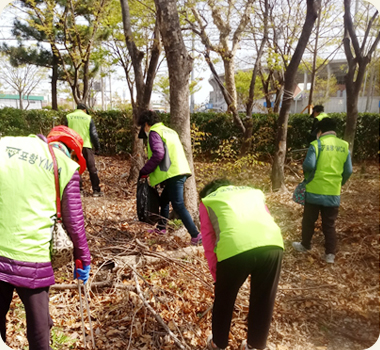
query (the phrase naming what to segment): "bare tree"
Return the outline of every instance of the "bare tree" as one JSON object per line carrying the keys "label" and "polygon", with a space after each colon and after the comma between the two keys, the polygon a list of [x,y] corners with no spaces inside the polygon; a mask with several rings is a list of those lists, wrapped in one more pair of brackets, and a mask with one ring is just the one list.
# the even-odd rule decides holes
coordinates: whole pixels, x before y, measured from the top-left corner
{"label": "bare tree", "polygon": [[24,0],[27,8],[18,8],[22,11],[27,13],[30,18],[34,18],[37,20],[28,22],[38,30],[44,33],[46,39],[50,44],[55,58],[61,66],[63,78],[69,85],[73,96],[76,103],[87,101],[90,90],[90,79],[96,72],[98,67],[91,58],[95,45],[101,39],[105,39],[106,33],[102,24],[106,16],[110,14],[110,0],[100,0],[90,4],[68,0],[64,2],[58,2],[51,0],[40,1]]}
{"label": "bare tree", "polygon": [[290,108],[293,97],[293,94],[296,74],[303,54],[309,39],[321,5],[321,0],[307,0],[307,9],[306,18],[303,27],[302,32],[291,60],[286,70],[285,74],[284,97],[277,125],[276,148],[271,177],[273,190],[286,190],[284,179],[284,167],[286,152],[286,147],[287,131]]}
{"label": "bare tree", "polygon": [[[323,0],[321,8],[319,11],[318,16],[317,23],[315,27],[315,31],[306,50],[312,54],[312,62],[309,70],[309,65],[305,65],[309,71],[311,78],[308,105],[309,109],[309,113],[311,113],[312,106],[314,103],[314,92],[316,85],[317,73],[324,68],[329,61],[334,58],[334,57],[341,48],[341,42],[340,37],[343,32],[341,15],[337,8],[338,4],[334,1],[328,0]],[[324,59],[319,58],[318,52],[329,52],[329,55],[324,54]],[[328,96],[328,89],[326,93]],[[334,49],[330,49],[334,46]]]}
{"label": "bare tree", "polygon": [[[188,53],[183,40],[177,7],[176,0],[155,0],[158,17],[160,21],[160,29],[165,50],[169,73],[170,91],[170,107],[171,123],[179,135],[192,173],[194,174],[194,169],[191,142],[190,127],[189,88],[189,79],[193,63],[193,59]],[[195,177],[191,176],[185,183],[185,200],[186,206],[193,217],[197,222],[197,197]]]}
{"label": "bare tree", "polygon": [[218,83],[228,106],[228,111],[232,113],[234,122],[239,128],[243,135],[242,155],[249,147],[248,145],[251,135],[247,135],[247,130],[238,113],[237,104],[237,95],[235,83],[235,57],[244,32],[250,21],[250,17],[254,0],[246,0],[238,2],[231,0],[223,2],[212,0],[208,0],[207,4],[210,8],[213,21],[219,33],[219,43],[215,44],[211,41],[206,29],[208,25],[207,19],[197,7],[195,3],[189,0],[188,4],[196,21],[187,20],[193,32],[199,36],[206,49],[206,60],[216,80],[220,81],[209,57],[209,52],[212,51],[217,53],[223,61],[225,74],[225,89],[221,83]]}
{"label": "bare tree", "polygon": [[[269,6],[269,0],[264,0],[263,8],[261,8],[262,14],[262,24],[261,28],[263,31],[263,35],[260,43],[258,48],[253,71],[249,91],[249,95],[246,108],[246,115],[250,117],[252,113],[254,102],[254,97],[256,78],[259,72],[261,60],[264,50],[266,44],[268,39],[268,28]],[[252,129],[250,133],[252,135]]]}
{"label": "bare tree", "polygon": [[[345,10],[344,17],[344,36],[343,43],[348,65],[348,71],[345,78],[347,97],[347,117],[344,138],[349,143],[351,154],[353,151],[354,141],[356,130],[358,114],[358,100],[360,91],[367,66],[370,62],[373,54],[380,40],[379,20],[378,11],[375,11],[366,26],[363,36],[362,42],[360,45],[352,19],[351,10],[351,0],[344,0],[344,6]],[[370,33],[375,24],[375,35],[371,36]]]}
{"label": "bare tree", "polygon": [[[269,2],[268,27],[268,32],[267,51],[265,57],[266,61],[266,65],[261,65],[259,72],[263,87],[268,111],[278,113],[284,89],[284,74],[289,64],[290,57],[293,56],[294,48],[301,33],[302,25],[302,18],[304,17],[305,7],[303,0],[273,0]],[[272,109],[272,102],[271,98],[274,94],[276,97]]]}
{"label": "bare tree", "polygon": [[[149,108],[149,105],[153,87],[154,80],[157,72],[158,64],[162,49],[158,21],[159,16],[156,16],[153,31],[153,38],[149,55],[145,55],[137,46],[134,39],[132,28],[131,14],[128,0],[120,0],[122,10],[124,33],[126,43],[131,61],[133,66],[136,91],[136,101],[133,106],[134,128],[133,159],[128,181],[134,181],[137,179],[139,170],[144,164],[144,157],[143,142],[138,137],[139,130],[137,124],[140,113]],[[154,16],[154,11],[151,10]]]}
{"label": "bare tree", "polygon": [[[8,61],[2,60],[0,67],[0,81],[4,82],[17,92],[19,96],[19,107],[21,110],[28,109],[30,102],[29,97],[34,90],[39,84],[46,74],[46,71],[42,68],[32,65],[21,65],[18,67],[13,67]],[[27,100],[27,104],[24,109],[23,100],[25,99]]]}

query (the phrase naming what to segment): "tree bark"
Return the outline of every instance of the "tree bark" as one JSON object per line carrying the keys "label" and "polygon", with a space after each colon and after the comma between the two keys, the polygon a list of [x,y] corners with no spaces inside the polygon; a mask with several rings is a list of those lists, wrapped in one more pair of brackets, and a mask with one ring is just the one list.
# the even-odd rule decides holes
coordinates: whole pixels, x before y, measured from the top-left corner
{"label": "tree bark", "polygon": [[[237,104],[237,95],[235,81],[235,71],[234,58],[229,56],[222,56],[225,72],[225,79],[226,89],[229,95],[231,103],[228,106],[227,112],[232,112],[234,122],[240,130],[244,136],[246,132],[246,129],[238,113]],[[243,142],[244,145],[244,139]]]}
{"label": "tree bark", "polygon": [[317,53],[318,49],[318,41],[320,25],[321,11],[319,9],[318,18],[316,29],[316,39],[314,48],[313,59],[311,75],[311,83],[309,95],[308,105],[310,106],[309,109],[313,103],[313,96],[315,84],[316,70]]}
{"label": "tree bark", "polygon": [[193,61],[192,57],[187,52],[183,39],[175,0],[155,0],[158,17],[160,18],[160,29],[167,60],[169,74],[170,90],[170,114],[173,127],[179,135],[193,176],[188,179],[185,184],[185,204],[195,222],[198,222],[198,214],[197,195],[191,144],[190,125],[189,88],[189,77],[192,69]]}
{"label": "tree bark", "polygon": [[25,109],[23,107],[23,95],[22,91],[19,91],[19,104],[20,110],[21,110]]}
{"label": "tree bark", "polygon": [[53,51],[52,68],[52,73],[51,88],[52,108],[54,110],[58,110],[57,91],[58,74],[58,70],[59,58],[53,54],[55,53]]}
{"label": "tree bark", "polygon": [[294,53],[285,73],[284,96],[277,125],[276,148],[271,177],[272,183],[272,188],[274,191],[281,190],[286,190],[284,175],[284,167],[286,152],[286,145],[288,121],[291,104],[293,98],[293,94],[295,82],[295,77],[303,54],[306,47],[319,10],[321,5],[321,0],[307,0],[307,12],[301,35]]}
{"label": "tree bark", "polygon": [[264,48],[268,39],[268,13],[269,7],[268,0],[264,1],[263,25],[264,34],[258,51],[254,67],[250,84],[248,102],[247,100],[246,113],[247,117],[251,117],[254,103],[255,90],[256,78],[260,68],[260,63],[264,50]]}
{"label": "tree bark", "polygon": [[271,106],[270,91],[269,91],[271,76],[273,73],[271,70],[268,74],[268,76],[266,79],[262,69],[261,68],[259,73],[262,84],[264,93],[264,97],[267,105],[266,110],[268,114],[272,112]]}

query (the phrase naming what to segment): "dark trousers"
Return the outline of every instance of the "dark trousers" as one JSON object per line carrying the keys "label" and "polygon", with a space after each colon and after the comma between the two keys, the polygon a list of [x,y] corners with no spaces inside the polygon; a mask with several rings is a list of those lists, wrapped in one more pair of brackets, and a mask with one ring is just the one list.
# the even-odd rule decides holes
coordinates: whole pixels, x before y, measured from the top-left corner
{"label": "dark trousers", "polygon": [[178,215],[182,221],[184,225],[192,237],[197,237],[198,233],[199,233],[197,228],[193,221],[191,216],[185,206],[184,201],[184,197],[183,193],[184,189],[184,184],[187,178],[188,177],[184,175],[180,175],[169,179],[165,181],[165,187],[160,197],[160,215],[165,219],[161,219],[158,224],[158,228],[162,230],[166,228],[167,219],[169,216],[169,203],[171,202],[173,208]]}
{"label": "dark trousers", "polygon": [[233,311],[236,297],[241,286],[245,281],[250,274],[251,276],[251,287],[248,320],[248,336],[247,340],[249,345],[254,348],[261,349],[265,348],[270,326],[274,305],[275,298],[280,275],[283,250],[278,247],[261,247],[253,249],[217,263],[215,290],[215,299],[213,308],[212,327],[213,341],[218,347],[223,348],[228,347],[228,340]]}
{"label": "dark trousers", "polygon": [[319,212],[321,212],[322,222],[322,227],[323,233],[325,237],[325,254],[335,254],[336,250],[336,237],[335,222],[338,215],[339,207],[327,207],[320,205],[305,203],[303,216],[302,223],[302,245],[307,249],[311,249],[311,243],[312,237],[314,233],[314,227],[319,215]]}
{"label": "dark trousers", "polygon": [[33,289],[17,287],[3,281],[0,281],[0,333],[5,343],[6,340],[6,314],[8,313],[15,288],[25,308],[27,328],[27,337],[30,350],[51,350],[50,344],[50,329],[54,325],[49,313],[49,287],[43,288]]}
{"label": "dark trousers", "polygon": [[[100,181],[98,175],[96,166],[95,161],[94,153],[93,149],[84,147],[82,151],[84,157],[86,161],[87,169],[88,169],[91,182],[93,191],[100,191],[100,185],[99,187]],[[81,190],[82,188],[82,179],[81,181]]]}

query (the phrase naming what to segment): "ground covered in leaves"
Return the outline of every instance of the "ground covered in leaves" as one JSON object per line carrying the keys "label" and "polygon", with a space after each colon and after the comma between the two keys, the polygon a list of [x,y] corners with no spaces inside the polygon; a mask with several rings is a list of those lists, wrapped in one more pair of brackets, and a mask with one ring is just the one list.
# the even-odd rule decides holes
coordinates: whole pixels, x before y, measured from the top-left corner
{"label": "ground covered in leaves", "polygon": [[[206,339],[211,330],[211,308],[213,300],[213,283],[201,248],[188,248],[190,238],[176,220],[170,224],[169,235],[159,236],[148,232],[150,226],[137,221],[135,206],[136,185],[127,185],[126,180],[129,169],[128,161],[112,157],[97,157],[99,174],[105,194],[103,198],[91,198],[88,174],[84,176],[86,189],[83,199],[88,240],[93,259],[89,288],[92,322],[97,349],[205,349]],[[207,181],[227,174],[240,183],[253,185],[265,191],[269,209],[282,230],[285,243],[285,252],[282,273],[268,343],[269,350],[360,350],[368,348],[377,341],[379,334],[379,177],[377,163],[354,166],[354,174],[342,191],[342,203],[337,223],[338,250],[335,265],[328,265],[323,261],[323,235],[318,221],[311,252],[306,254],[296,253],[291,246],[291,242],[300,239],[302,207],[291,201],[291,193],[270,193],[270,165],[255,163],[251,166],[211,163],[196,163],[196,172],[199,189]],[[56,273],[56,282],[59,288],[53,287],[50,294],[50,309],[55,325],[52,330],[52,349],[84,349],[83,345],[78,291],[72,279],[72,268],[66,267]],[[7,333],[10,346],[15,349],[27,349],[25,316],[21,302],[15,294],[8,317]],[[249,289],[247,282],[241,289],[236,304],[231,328],[229,349],[237,350],[246,334]],[[299,165],[294,164],[287,168],[287,186],[291,192],[301,176]],[[87,321],[87,348],[91,348],[89,325]]]}

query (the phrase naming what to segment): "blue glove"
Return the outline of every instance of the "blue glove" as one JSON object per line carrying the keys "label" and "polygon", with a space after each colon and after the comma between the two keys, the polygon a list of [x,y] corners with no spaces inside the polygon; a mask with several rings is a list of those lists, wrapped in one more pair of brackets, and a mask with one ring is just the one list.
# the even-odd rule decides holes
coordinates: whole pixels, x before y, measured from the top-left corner
{"label": "blue glove", "polygon": [[74,270],[74,279],[78,278],[78,280],[82,280],[85,285],[86,283],[89,278],[90,269],[91,269],[90,265],[85,265],[82,269],[75,267]]}

